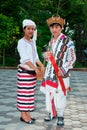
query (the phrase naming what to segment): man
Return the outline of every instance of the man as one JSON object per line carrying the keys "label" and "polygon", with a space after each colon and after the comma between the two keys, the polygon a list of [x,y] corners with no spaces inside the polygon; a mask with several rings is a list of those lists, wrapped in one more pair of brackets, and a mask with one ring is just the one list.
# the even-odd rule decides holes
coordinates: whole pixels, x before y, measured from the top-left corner
{"label": "man", "polygon": [[[63,126],[64,124],[64,111],[66,104],[66,98],[67,92],[69,85],[69,70],[73,68],[73,65],[76,59],[74,47],[74,43],[73,42],[70,38],[66,36],[62,33],[60,32],[62,31],[65,24],[65,20],[62,18],[58,16],[54,16],[56,17],[52,17],[47,20],[47,23],[49,27],[50,31],[52,35],[52,37],[49,43],[49,46],[47,52],[44,53],[44,58],[46,59],[47,63],[47,64],[44,77],[40,88],[41,90],[45,90],[46,100],[46,110],[48,111],[49,115],[43,120],[48,121],[50,121],[55,118],[58,117],[57,125],[59,126]],[[54,103],[54,107],[53,105]]]}

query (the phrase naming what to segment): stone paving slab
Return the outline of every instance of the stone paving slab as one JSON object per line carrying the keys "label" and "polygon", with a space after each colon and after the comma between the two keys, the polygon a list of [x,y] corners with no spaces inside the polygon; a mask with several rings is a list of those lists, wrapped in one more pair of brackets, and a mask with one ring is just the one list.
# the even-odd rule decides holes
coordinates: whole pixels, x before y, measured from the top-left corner
{"label": "stone paving slab", "polygon": [[40,81],[37,82],[37,84],[35,96],[35,111],[31,113],[36,119],[37,119],[35,124],[33,125],[29,125],[20,121],[19,116],[20,118],[20,113],[16,108],[16,94],[17,86],[16,82],[17,80],[16,78],[17,70],[11,69],[1,69],[0,72],[0,130],[87,130],[87,72],[79,71],[71,71],[71,75],[70,82],[73,89],[73,91],[68,93],[67,99],[67,103],[65,111],[65,123],[64,127],[59,127],[56,125],[57,121],[56,119],[48,123],[43,122],[46,115],[45,106],[45,98],[44,96],[39,90]]}

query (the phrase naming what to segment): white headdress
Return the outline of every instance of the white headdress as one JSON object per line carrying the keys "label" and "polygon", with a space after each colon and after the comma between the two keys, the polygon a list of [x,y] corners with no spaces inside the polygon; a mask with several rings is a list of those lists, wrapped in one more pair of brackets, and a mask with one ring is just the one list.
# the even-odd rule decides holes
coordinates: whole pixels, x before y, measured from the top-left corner
{"label": "white headdress", "polygon": [[26,26],[34,26],[35,29],[34,34],[32,39],[35,41],[37,40],[37,31],[35,22],[31,20],[27,19],[23,20],[23,28]]}

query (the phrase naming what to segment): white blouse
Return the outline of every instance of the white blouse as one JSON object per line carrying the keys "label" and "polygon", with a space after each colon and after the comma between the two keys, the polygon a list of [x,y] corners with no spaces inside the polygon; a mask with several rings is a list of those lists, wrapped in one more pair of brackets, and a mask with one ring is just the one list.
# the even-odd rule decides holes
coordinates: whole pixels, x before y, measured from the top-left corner
{"label": "white blouse", "polygon": [[21,38],[18,42],[17,49],[20,56],[20,64],[23,64],[21,65],[26,66],[25,63],[26,62],[31,61],[35,66],[36,64],[36,62],[40,60],[39,59],[36,47],[36,43],[32,41],[30,42],[23,38]]}

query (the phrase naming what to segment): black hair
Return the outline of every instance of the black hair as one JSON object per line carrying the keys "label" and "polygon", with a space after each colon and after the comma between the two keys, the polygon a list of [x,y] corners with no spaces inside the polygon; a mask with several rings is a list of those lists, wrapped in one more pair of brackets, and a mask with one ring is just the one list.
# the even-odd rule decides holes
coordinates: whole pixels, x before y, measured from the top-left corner
{"label": "black hair", "polygon": [[23,29],[27,28],[26,27],[25,25]]}
{"label": "black hair", "polygon": [[49,27],[53,27],[55,25],[59,25],[62,29],[62,26],[58,23],[52,23],[52,25],[51,23]]}

